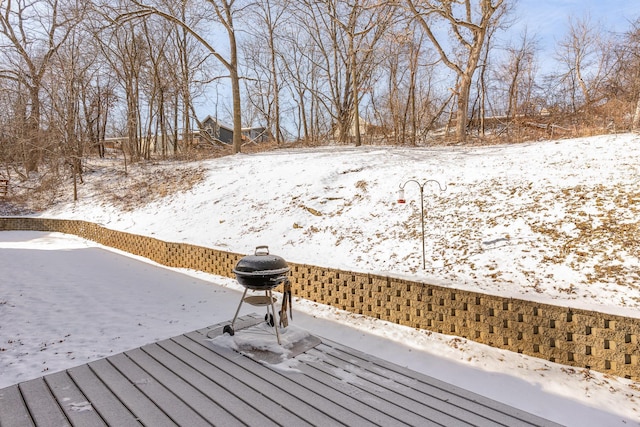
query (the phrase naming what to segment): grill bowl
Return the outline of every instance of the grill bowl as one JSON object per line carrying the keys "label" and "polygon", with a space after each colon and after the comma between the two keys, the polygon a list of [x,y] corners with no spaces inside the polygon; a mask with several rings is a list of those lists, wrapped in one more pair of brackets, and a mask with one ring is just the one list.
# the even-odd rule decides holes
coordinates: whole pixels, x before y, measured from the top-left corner
{"label": "grill bowl", "polygon": [[269,254],[268,246],[257,246],[254,255],[249,255],[240,259],[233,271],[235,273],[237,281],[244,287],[255,290],[265,290],[274,288],[286,280],[287,274],[290,270],[285,260],[278,256]]}

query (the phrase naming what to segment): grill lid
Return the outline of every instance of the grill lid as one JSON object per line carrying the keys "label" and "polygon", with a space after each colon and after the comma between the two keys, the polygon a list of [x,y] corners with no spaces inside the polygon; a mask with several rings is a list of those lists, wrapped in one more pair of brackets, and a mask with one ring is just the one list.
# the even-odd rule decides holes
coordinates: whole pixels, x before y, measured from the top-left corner
{"label": "grill lid", "polygon": [[249,255],[240,259],[233,271],[236,275],[243,276],[275,276],[285,274],[290,270],[288,265],[282,257],[269,254],[268,246],[257,246],[254,255]]}

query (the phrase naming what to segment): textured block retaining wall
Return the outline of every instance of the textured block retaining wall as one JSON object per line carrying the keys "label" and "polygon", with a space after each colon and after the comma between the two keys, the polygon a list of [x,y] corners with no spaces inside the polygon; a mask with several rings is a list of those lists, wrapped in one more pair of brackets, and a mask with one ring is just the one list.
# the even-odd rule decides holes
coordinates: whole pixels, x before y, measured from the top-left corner
{"label": "textured block retaining wall", "polygon": [[[640,381],[640,319],[619,316],[441,287],[402,279],[290,263],[292,290],[296,296],[356,313],[381,319],[412,327],[458,336],[489,345],[572,366],[583,367]],[[68,233],[137,255],[145,257],[165,266],[192,269],[233,278],[232,270],[243,255],[193,245],[167,242],[152,238],[108,229],[86,221],[31,218],[0,218],[0,230],[32,230]]]}

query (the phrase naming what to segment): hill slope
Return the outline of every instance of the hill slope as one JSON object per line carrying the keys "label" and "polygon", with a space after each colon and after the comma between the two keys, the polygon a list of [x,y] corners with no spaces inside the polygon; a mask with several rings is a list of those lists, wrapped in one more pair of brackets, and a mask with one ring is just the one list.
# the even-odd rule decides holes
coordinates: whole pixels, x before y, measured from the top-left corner
{"label": "hill slope", "polygon": [[[503,146],[418,148],[332,147],[273,151],[259,154],[242,154],[194,163],[163,162],[130,166],[126,177],[120,160],[89,160],[77,203],[59,202],[40,215],[47,217],[77,218],[100,223],[109,228],[243,253],[252,253],[256,245],[266,245],[289,261],[404,277],[440,285],[635,316],[640,305],[639,177],[640,163],[640,136],[628,134]],[[424,186],[426,258],[423,270],[419,186],[410,181],[438,180]],[[405,183],[406,204],[396,203],[398,187]]]}

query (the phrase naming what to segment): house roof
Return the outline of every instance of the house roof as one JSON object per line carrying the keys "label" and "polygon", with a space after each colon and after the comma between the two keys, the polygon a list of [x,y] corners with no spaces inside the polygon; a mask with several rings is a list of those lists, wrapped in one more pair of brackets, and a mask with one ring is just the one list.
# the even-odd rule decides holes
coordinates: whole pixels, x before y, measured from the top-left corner
{"label": "house roof", "polygon": [[211,116],[212,115],[207,115],[204,120],[203,119],[201,123],[204,125],[207,121],[211,121],[215,123],[221,128],[223,128],[231,132],[233,132],[233,126],[231,126],[221,122],[216,118]]}

